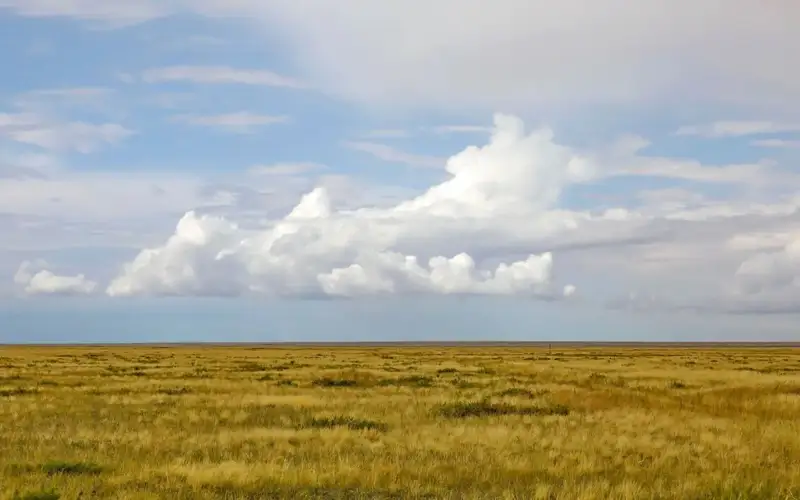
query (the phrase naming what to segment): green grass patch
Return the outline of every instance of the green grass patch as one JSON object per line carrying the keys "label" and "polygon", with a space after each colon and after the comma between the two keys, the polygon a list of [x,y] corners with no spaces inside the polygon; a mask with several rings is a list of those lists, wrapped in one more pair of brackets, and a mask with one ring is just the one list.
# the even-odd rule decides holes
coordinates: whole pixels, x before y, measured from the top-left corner
{"label": "green grass patch", "polygon": [[412,376],[403,377],[391,379],[383,379],[378,382],[378,386],[399,386],[422,387],[432,387],[434,384],[434,378],[427,376],[412,375]]}
{"label": "green grass patch", "polygon": [[324,378],[315,379],[312,383],[313,386],[320,387],[354,387],[358,385],[358,381],[351,379],[335,379],[327,377],[322,377]]}
{"label": "green grass patch", "polygon": [[191,393],[193,391],[187,387],[169,387],[167,388],[162,388],[157,391],[158,394],[171,395],[182,395]]}
{"label": "green grass patch", "polygon": [[521,388],[510,388],[499,392],[496,395],[499,397],[516,397],[533,398],[538,396],[544,392],[535,392],[527,389]]}
{"label": "green grass patch", "polygon": [[303,423],[301,428],[315,428],[319,429],[324,428],[346,427],[352,430],[373,430],[383,432],[388,431],[388,425],[384,423],[376,421],[364,419],[359,419],[352,417],[337,416],[333,417],[313,418]]}
{"label": "green grass patch", "polygon": [[0,390],[0,397],[8,397],[29,395],[36,394],[38,391],[34,389],[19,387],[15,388],[9,389],[4,389]]}
{"label": "green grass patch", "polygon": [[535,406],[522,406],[512,405],[505,403],[494,403],[485,400],[483,401],[459,402],[439,405],[437,412],[441,417],[451,418],[488,417],[492,416],[515,415],[550,416],[550,415],[565,416],[569,414],[569,408],[563,405]]}
{"label": "green grass patch", "polygon": [[41,467],[42,472],[48,475],[93,475],[100,474],[103,469],[98,465],[93,463],[85,462],[55,461],[50,461],[43,464]]}
{"label": "green grass patch", "polygon": [[57,491],[53,490],[41,490],[39,491],[35,491],[23,493],[15,493],[11,500],[59,500],[61,497]]}

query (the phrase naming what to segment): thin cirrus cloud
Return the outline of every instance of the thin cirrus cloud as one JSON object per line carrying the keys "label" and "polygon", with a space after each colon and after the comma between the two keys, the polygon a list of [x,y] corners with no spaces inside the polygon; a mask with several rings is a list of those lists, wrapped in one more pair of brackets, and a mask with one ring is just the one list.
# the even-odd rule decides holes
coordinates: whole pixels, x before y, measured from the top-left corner
{"label": "thin cirrus cloud", "polygon": [[368,154],[376,158],[386,162],[403,164],[415,167],[434,168],[440,168],[443,166],[445,159],[426,155],[421,155],[405,152],[389,145],[368,141],[345,141],[342,145],[347,148],[356,151]]}
{"label": "thin cirrus cloud", "polygon": [[254,176],[288,176],[301,175],[325,170],[327,167],[322,164],[311,162],[299,162],[297,163],[282,163],[267,165],[255,165],[247,169],[248,174]]}
{"label": "thin cirrus cloud", "polygon": [[241,111],[241,112],[213,115],[196,115],[186,114],[173,116],[172,121],[194,126],[207,127],[235,133],[251,133],[259,127],[263,126],[289,122],[289,116],[264,115]]}
{"label": "thin cirrus cloud", "polygon": [[116,145],[136,132],[116,123],[91,123],[79,121],[63,121],[33,113],[17,113],[15,114],[0,114],[0,137],[5,137],[15,142],[39,147],[44,149],[58,151],[75,151],[81,153],[91,153],[105,146]]}
{"label": "thin cirrus cloud", "polygon": [[271,71],[255,69],[239,69],[226,66],[169,66],[171,67],[152,68],[145,70],[141,76],[142,81],[146,83],[187,82],[201,84],[233,84],[274,87],[281,87],[297,89],[305,89],[309,86],[300,80],[275,73]]}
{"label": "thin cirrus cloud", "polygon": [[437,126],[432,128],[432,131],[437,134],[471,133],[488,133],[492,131],[490,127],[474,125],[444,125],[442,126]]}
{"label": "thin cirrus cloud", "polygon": [[170,11],[166,2],[147,0],[126,0],[115,2],[109,2],[93,0],[68,1],[64,2],[48,0],[0,0],[0,8],[6,8],[11,9],[21,15],[33,17],[72,17],[94,22],[100,22],[113,26],[121,27],[136,24],[167,15]]}
{"label": "thin cirrus cloud", "polygon": [[800,123],[786,123],[767,121],[720,121],[706,124],[684,126],[675,131],[675,135],[682,136],[697,136],[709,138],[740,137],[753,135],[787,133],[800,132]]}
{"label": "thin cirrus cloud", "polygon": [[750,144],[757,147],[779,149],[800,149],[800,140],[772,139],[753,140]]}

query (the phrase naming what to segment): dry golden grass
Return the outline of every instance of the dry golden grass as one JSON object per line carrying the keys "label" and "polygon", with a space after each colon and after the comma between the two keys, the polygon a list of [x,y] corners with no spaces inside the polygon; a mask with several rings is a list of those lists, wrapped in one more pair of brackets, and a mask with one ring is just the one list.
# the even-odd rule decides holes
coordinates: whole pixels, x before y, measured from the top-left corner
{"label": "dry golden grass", "polygon": [[190,499],[333,498],[640,499],[800,499],[800,353],[791,349],[586,348],[564,349],[402,347],[348,348],[146,347],[2,347],[0,355],[0,499]]}

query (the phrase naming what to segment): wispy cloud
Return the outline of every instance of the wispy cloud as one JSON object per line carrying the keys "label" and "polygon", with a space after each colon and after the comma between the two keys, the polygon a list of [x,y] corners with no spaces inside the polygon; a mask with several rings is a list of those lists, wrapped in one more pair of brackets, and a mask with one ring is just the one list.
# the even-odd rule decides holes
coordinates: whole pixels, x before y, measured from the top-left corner
{"label": "wispy cloud", "polygon": [[770,171],[770,164],[739,164],[716,166],[704,165],[696,160],[682,160],[666,158],[648,157],[638,157],[633,164],[620,167],[614,171],[615,175],[643,176],[679,179],[700,182],[725,183],[751,183],[762,182],[768,179],[773,179],[777,173]]}
{"label": "wispy cloud", "polygon": [[281,75],[268,70],[246,69],[238,69],[226,66],[169,66],[171,67],[152,68],[145,70],[141,76],[142,80],[147,83],[174,82],[187,82],[207,84],[235,84],[303,89],[309,86],[297,79]]}
{"label": "wispy cloud", "polygon": [[288,122],[289,118],[285,116],[262,115],[243,111],[234,113],[214,115],[177,115],[172,117],[173,121],[184,123],[189,125],[209,127],[236,133],[251,133],[258,127],[272,124]]}
{"label": "wispy cloud", "polygon": [[436,126],[431,129],[433,133],[438,134],[467,133],[488,133],[492,131],[490,127],[474,125],[445,125],[443,126]]}
{"label": "wispy cloud", "polygon": [[90,153],[105,145],[112,145],[120,142],[135,132],[117,123],[89,123],[80,121],[62,122],[31,113],[20,113],[18,114],[0,114],[0,137],[5,137],[15,142],[37,146],[44,149],[62,151],[76,151],[82,153]]}
{"label": "wispy cloud", "polygon": [[408,130],[402,129],[377,129],[366,132],[362,137],[369,138],[403,138],[408,137],[412,134]]}
{"label": "wispy cloud", "polygon": [[94,1],[90,0],[74,1],[30,0],[0,0],[0,7],[8,8],[21,15],[33,17],[68,17],[107,23],[112,25],[121,26],[139,23],[167,15],[169,11],[165,2],[154,0],[145,0],[114,2]]}
{"label": "wispy cloud", "polygon": [[326,166],[318,163],[308,162],[301,162],[297,163],[281,163],[269,165],[257,165],[253,166],[248,169],[248,174],[258,176],[288,176],[299,175],[326,169]]}
{"label": "wispy cloud", "polygon": [[423,155],[419,155],[402,151],[387,145],[373,142],[363,141],[347,141],[342,144],[347,148],[369,154],[381,160],[394,163],[400,163],[417,167],[442,168],[446,160],[441,158]]}
{"label": "wispy cloud", "polygon": [[77,87],[73,88],[60,88],[33,90],[17,95],[11,100],[11,104],[18,109],[30,112],[48,114],[76,110],[106,111],[110,108],[112,96],[116,93],[113,89],[105,87]]}
{"label": "wispy cloud", "polygon": [[767,148],[786,149],[800,149],[800,140],[771,139],[766,139],[762,140],[751,141],[751,145],[759,147]]}
{"label": "wispy cloud", "polygon": [[675,133],[675,135],[684,136],[697,136],[711,138],[734,137],[739,137],[752,135],[781,133],[792,132],[800,132],[800,123],[785,123],[769,121],[718,121],[711,123],[686,126],[680,127]]}

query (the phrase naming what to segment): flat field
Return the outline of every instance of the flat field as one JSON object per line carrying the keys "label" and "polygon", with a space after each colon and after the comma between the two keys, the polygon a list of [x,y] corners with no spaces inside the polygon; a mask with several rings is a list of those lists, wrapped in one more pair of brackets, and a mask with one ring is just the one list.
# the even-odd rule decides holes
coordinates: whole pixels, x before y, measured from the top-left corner
{"label": "flat field", "polygon": [[605,499],[800,499],[800,350],[792,348],[612,347],[520,347],[354,346],[323,347],[226,346],[0,347],[0,499],[288,499],[292,498]]}

